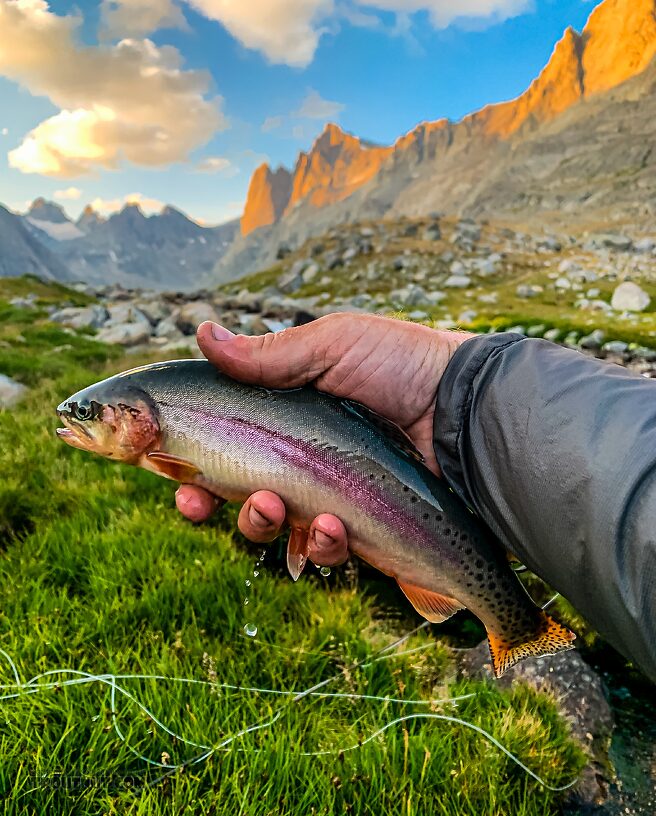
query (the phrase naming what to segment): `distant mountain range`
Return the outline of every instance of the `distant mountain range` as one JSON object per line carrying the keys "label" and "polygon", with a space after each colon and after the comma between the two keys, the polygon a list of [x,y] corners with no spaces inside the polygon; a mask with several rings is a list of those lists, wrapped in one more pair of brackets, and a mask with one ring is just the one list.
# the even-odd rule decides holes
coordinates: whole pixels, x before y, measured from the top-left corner
{"label": "distant mountain range", "polygon": [[5,276],[30,273],[63,281],[83,281],[97,285],[119,283],[126,286],[161,289],[188,289],[197,287],[208,280],[214,266],[231,244],[239,227],[236,221],[212,228],[202,227],[174,208],[167,205],[159,214],[146,216],[137,204],[128,204],[119,212],[104,219],[89,206],[75,223],[58,204],[40,198],[35,200],[24,215],[14,214],[0,207],[0,274]]}
{"label": "distant mountain range", "polygon": [[0,274],[19,274],[30,271],[63,280],[84,280],[93,283],[119,282],[129,286],[187,289],[233,279],[274,263],[280,243],[298,246],[306,239],[344,223],[442,212],[473,217],[492,217],[520,223],[527,229],[584,227],[609,228],[613,224],[640,225],[656,216],[656,0],[605,0],[594,9],[582,33],[569,28],[558,43],[548,64],[525,92],[514,100],[486,107],[456,123],[443,119],[422,123],[390,146],[375,146],[329,123],[308,152],[301,153],[293,170],[262,165],[252,176],[242,221],[204,229],[171,206],[148,218],[133,204],[105,220],[88,207],[74,223],[58,205],[38,198],[23,217],[0,208]]}

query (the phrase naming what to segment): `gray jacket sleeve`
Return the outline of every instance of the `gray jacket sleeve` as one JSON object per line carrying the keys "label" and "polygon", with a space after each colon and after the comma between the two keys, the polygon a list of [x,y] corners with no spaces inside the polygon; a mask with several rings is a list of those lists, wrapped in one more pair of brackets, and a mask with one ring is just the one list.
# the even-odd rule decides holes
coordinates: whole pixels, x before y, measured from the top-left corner
{"label": "gray jacket sleeve", "polygon": [[603,637],[656,682],[656,382],[636,376],[624,369],[542,341],[511,334],[479,336],[466,342],[456,351],[438,387],[434,437],[437,459],[450,485],[522,562],[568,599]]}

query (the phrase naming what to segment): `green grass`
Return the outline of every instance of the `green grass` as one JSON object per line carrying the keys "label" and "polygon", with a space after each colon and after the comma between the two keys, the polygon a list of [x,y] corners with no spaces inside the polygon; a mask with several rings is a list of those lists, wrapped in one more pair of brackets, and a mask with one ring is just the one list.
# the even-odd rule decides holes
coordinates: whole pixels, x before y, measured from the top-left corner
{"label": "green grass", "polygon": [[[251,590],[246,587],[261,551],[234,533],[236,512],[231,506],[214,522],[194,527],[174,510],[173,485],[143,471],[117,465],[67,447],[56,439],[54,406],[73,391],[108,372],[140,363],[141,359],[107,359],[109,351],[87,338],[69,334],[62,350],[58,330],[14,317],[10,326],[26,340],[3,346],[0,367],[33,386],[22,405],[0,414],[0,460],[4,484],[0,496],[0,647],[13,657],[22,680],[61,667],[97,674],[154,674],[275,689],[300,690],[338,674],[326,691],[425,699],[475,692],[477,696],[455,707],[417,707],[344,698],[308,698],[295,703],[285,698],[162,681],[128,680],[121,684],[174,732],[193,742],[212,745],[281,711],[275,726],[238,738],[233,747],[157,782],[160,773],[136,755],[182,764],[202,752],[170,737],[133,703],[117,695],[117,724],[125,740],[114,731],[108,685],[64,686],[2,702],[0,738],[0,790],[4,814],[262,814],[413,814],[547,816],[558,813],[560,796],[545,790],[489,743],[463,726],[437,720],[412,720],[392,728],[357,750],[344,752],[398,716],[424,710],[459,717],[489,731],[538,774],[555,786],[574,780],[585,761],[550,699],[520,686],[508,693],[483,683],[456,681],[451,652],[439,639],[439,628],[415,634],[400,650],[429,647],[353,669],[406,631],[406,623],[382,608],[376,592],[365,580],[352,586],[340,570],[326,579],[313,572],[295,584],[284,574],[279,547],[272,546]],[[14,682],[9,664],[0,657],[0,683]],[[258,624],[255,640],[243,635],[246,622]],[[61,790],[57,774],[64,774],[71,789]]]}

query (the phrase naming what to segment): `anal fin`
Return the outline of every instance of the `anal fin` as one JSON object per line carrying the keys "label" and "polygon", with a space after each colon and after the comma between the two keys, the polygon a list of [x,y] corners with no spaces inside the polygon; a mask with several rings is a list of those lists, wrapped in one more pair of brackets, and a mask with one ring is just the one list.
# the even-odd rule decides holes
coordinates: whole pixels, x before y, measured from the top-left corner
{"label": "anal fin", "polygon": [[287,551],[287,566],[293,580],[297,581],[303,571],[308,559],[309,550],[308,535],[307,531],[297,527],[293,527],[290,534]]}
{"label": "anal fin", "polygon": [[150,469],[154,472],[165,477],[181,483],[190,483],[201,471],[196,465],[189,461],[171,454],[161,451],[155,451],[147,454],[146,458]]}
{"label": "anal fin", "polygon": [[442,623],[460,610],[466,608],[463,604],[454,598],[428,590],[409,583],[398,581],[400,587],[417,612],[432,623]]}
{"label": "anal fin", "polygon": [[540,610],[540,622],[534,635],[520,643],[511,643],[502,636],[488,631],[488,639],[494,674],[496,678],[500,677],[509,669],[524,659],[530,657],[541,657],[554,654],[574,648],[572,642],[576,637],[571,631],[554,620],[544,612]]}

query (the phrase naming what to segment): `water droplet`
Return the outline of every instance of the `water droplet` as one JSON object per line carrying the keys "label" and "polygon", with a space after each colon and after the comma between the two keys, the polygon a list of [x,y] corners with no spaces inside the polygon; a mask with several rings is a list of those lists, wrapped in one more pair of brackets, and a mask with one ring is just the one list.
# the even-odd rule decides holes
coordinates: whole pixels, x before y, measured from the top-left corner
{"label": "water droplet", "polygon": [[245,585],[248,587],[252,586],[251,585],[251,581],[248,579],[245,580]]}
{"label": "water droplet", "polygon": [[244,600],[244,605],[248,605],[249,601],[248,597],[247,599],[246,597]]}
{"label": "water droplet", "polygon": [[257,578],[259,575],[259,571],[255,570],[254,569],[253,576],[255,578]]}
{"label": "water droplet", "polygon": [[258,630],[256,625],[252,623],[247,623],[244,627],[244,631],[246,635],[252,637],[256,636]]}
{"label": "water droplet", "polygon": [[325,577],[328,577],[331,573],[331,568],[326,566],[324,566],[320,568],[320,574]]}

